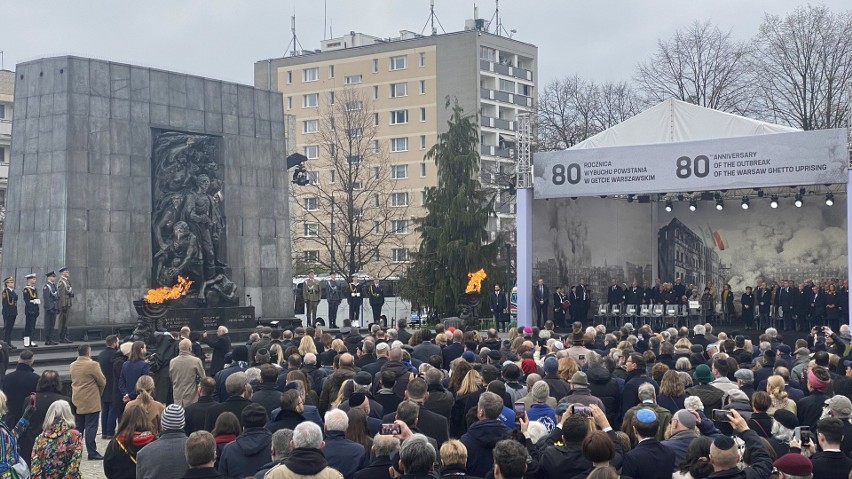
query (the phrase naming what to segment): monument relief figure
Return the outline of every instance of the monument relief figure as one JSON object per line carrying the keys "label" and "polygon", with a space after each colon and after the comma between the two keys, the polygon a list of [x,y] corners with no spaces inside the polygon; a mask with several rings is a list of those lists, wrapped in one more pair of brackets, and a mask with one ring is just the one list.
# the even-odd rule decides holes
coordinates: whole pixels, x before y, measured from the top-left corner
{"label": "monument relief figure", "polygon": [[227,276],[226,252],[223,243],[225,228],[223,183],[220,174],[217,137],[172,131],[155,130],[152,151],[153,183],[152,242],[155,247],[153,281],[156,285],[171,286],[175,284],[179,275],[187,277],[194,282],[192,289],[199,301],[204,303],[215,297],[225,303],[238,303],[237,287]]}

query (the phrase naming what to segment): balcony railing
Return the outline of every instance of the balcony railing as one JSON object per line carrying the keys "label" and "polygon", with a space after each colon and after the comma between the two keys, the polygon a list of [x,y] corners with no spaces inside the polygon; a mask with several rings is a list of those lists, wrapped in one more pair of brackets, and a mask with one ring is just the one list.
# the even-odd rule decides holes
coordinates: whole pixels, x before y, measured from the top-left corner
{"label": "balcony railing", "polygon": [[480,153],[483,155],[500,157],[507,158],[511,158],[511,150],[507,148],[502,148],[498,146],[492,145],[481,145],[480,149]]}
{"label": "balcony railing", "polygon": [[481,87],[480,90],[480,98],[485,99],[499,101],[506,103],[514,104],[526,107],[532,107],[532,98],[522,95],[515,94],[497,90],[492,90]]}
{"label": "balcony railing", "polygon": [[480,69],[482,70],[516,78],[528,81],[533,81],[532,71],[523,68],[511,66],[504,64],[491,62],[487,60],[480,60]]}
{"label": "balcony railing", "polygon": [[12,122],[8,120],[0,120],[0,135],[11,135],[12,127]]}
{"label": "balcony railing", "polygon": [[503,130],[516,131],[516,125],[514,121],[505,120],[503,119],[486,116],[482,115],[481,118],[481,126],[485,127],[503,129]]}

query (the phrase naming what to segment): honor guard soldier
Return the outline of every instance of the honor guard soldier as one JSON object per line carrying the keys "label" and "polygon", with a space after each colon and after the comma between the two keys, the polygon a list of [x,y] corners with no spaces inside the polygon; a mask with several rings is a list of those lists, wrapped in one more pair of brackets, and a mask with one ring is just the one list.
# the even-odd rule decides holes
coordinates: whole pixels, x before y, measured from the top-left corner
{"label": "honor guard soldier", "polygon": [[333,328],[337,328],[336,320],[339,306],[342,301],[342,289],[337,280],[335,273],[331,273],[330,277],[325,286],[326,293],[326,297],[328,304],[328,310],[329,326]]}
{"label": "honor guard soldier", "polygon": [[36,322],[40,312],[39,305],[42,304],[35,286],[36,282],[36,275],[32,273],[26,276],[26,285],[23,291],[23,296],[25,303],[25,325],[23,339],[25,348],[37,347],[37,343],[33,342],[32,337]]}
{"label": "honor guard soldier", "polygon": [[349,319],[353,326],[356,326],[359,319],[360,309],[362,305],[363,301],[358,275],[352,275],[349,287],[348,304],[349,302]]}
{"label": "honor guard soldier", "polygon": [[11,342],[12,332],[18,311],[17,301],[18,297],[14,290],[14,280],[11,276],[4,279],[4,288],[2,294],[2,313],[4,324],[4,339],[11,349],[13,346]]}
{"label": "honor guard soldier", "polygon": [[369,292],[369,303],[371,307],[373,316],[373,324],[379,324],[381,312],[383,306],[385,302],[385,293],[378,278],[375,278],[373,284],[369,286],[368,290]]}
{"label": "honor guard soldier", "polygon": [[308,326],[314,326],[317,316],[317,309],[322,297],[322,286],[319,280],[315,279],[315,272],[311,270],[303,285],[303,294],[306,304],[306,321]]}
{"label": "honor guard soldier", "polygon": [[70,281],[70,272],[66,266],[59,270],[60,278],[58,283],[59,313],[59,317],[58,325],[60,332],[60,343],[69,343],[73,342],[68,337],[68,319],[69,311],[72,305],[72,300],[74,293]]}
{"label": "honor guard soldier", "polygon": [[59,309],[58,296],[58,289],[55,283],[56,275],[54,271],[46,273],[47,281],[43,288],[42,296],[44,303],[43,307],[45,314],[44,328],[45,332],[45,345],[56,345],[60,343],[53,341],[54,327]]}

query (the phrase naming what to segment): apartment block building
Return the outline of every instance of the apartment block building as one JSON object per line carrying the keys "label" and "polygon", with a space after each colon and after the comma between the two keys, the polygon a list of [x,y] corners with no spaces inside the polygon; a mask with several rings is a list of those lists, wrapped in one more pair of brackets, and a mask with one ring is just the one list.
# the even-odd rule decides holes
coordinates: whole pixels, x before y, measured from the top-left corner
{"label": "apartment block building", "polygon": [[5,224],[5,217],[6,195],[8,183],[9,171],[9,163],[11,152],[11,139],[15,74],[14,72],[6,70],[0,70],[0,255],[2,254],[3,234],[3,228]]}
{"label": "apartment block building", "polygon": [[[497,196],[497,214],[487,225],[491,236],[503,231],[510,242],[514,242],[514,198],[509,190],[515,165],[514,155],[519,114],[532,111],[536,96],[537,46],[473,28],[429,37],[402,30],[397,38],[382,38],[354,32],[344,36],[323,41],[320,50],[295,52],[289,56],[255,62],[255,87],[283,92],[285,114],[294,117],[296,151],[310,158],[306,164],[312,185],[293,188],[294,262],[316,263],[328,253],[323,241],[317,239],[324,221],[316,212],[330,212],[332,206],[319,202],[317,191],[341,187],[323,142],[327,138],[320,130],[329,123],[323,112],[345,95],[351,97],[353,91],[367,100],[372,118],[374,150],[387,158],[385,177],[394,186],[376,199],[376,205],[405,208],[405,215],[388,221],[397,241],[383,241],[376,251],[376,261],[363,267],[363,273],[383,277],[401,272],[419,243],[413,220],[424,215],[425,189],[437,185],[437,166],[423,157],[446,129],[453,101],[478,119],[481,158],[480,181]],[[350,99],[346,109],[364,107],[361,102]]]}

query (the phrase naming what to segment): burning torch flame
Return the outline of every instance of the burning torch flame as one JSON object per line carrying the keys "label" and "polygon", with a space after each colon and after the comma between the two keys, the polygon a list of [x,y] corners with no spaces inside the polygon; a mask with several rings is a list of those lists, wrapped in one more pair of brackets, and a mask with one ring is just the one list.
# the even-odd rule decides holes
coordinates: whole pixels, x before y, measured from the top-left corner
{"label": "burning torch flame", "polygon": [[144,297],[144,301],[151,304],[161,304],[168,300],[177,299],[187,294],[188,291],[193,282],[186,278],[179,276],[176,284],[170,287],[166,286],[148,290]]}
{"label": "burning torch flame", "polygon": [[481,284],[483,280],[487,277],[486,273],[483,268],[473,273],[468,273],[469,280],[465,290],[465,294],[474,293],[479,293],[481,289]]}

